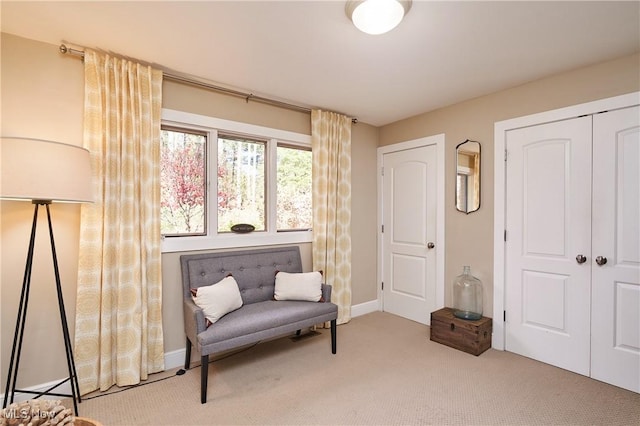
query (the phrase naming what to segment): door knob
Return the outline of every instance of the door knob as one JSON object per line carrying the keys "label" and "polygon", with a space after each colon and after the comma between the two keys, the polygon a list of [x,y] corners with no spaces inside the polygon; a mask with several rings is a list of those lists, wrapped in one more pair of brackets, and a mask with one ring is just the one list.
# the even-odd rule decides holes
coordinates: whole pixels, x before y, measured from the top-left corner
{"label": "door knob", "polygon": [[586,262],[587,258],[584,255],[580,254],[576,256],[576,260],[578,264],[582,264]]}
{"label": "door knob", "polygon": [[598,265],[601,266],[607,263],[607,258],[602,256],[597,256],[595,260]]}
{"label": "door knob", "polygon": [[433,249],[435,246],[436,245],[432,242],[428,242],[427,247],[429,249]]}

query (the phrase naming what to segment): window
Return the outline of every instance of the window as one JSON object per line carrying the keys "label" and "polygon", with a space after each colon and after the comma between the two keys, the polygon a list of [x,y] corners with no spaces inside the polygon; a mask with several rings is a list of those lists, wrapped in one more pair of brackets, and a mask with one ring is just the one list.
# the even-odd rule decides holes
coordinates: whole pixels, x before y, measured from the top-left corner
{"label": "window", "polygon": [[161,231],[163,235],[168,236],[204,235],[206,227],[206,164],[205,160],[206,156],[207,134],[203,133],[182,129],[162,128],[161,133]]}
{"label": "window", "polygon": [[[312,204],[310,136],[301,134],[170,110],[163,110],[161,145],[162,172],[161,177],[161,215],[164,252],[305,242],[311,242]],[[236,234],[230,230],[234,224],[251,224],[256,229],[248,234]]]}
{"label": "window", "polygon": [[456,206],[458,210],[465,212],[467,211],[468,185],[470,176],[467,174],[458,172],[456,176]]}
{"label": "window", "polygon": [[266,230],[265,221],[265,169],[264,164],[266,143],[259,141],[238,137],[218,135],[218,164],[217,171],[218,193],[218,232],[230,232],[233,225],[243,223],[254,225],[256,231],[262,231]]}
{"label": "window", "polygon": [[311,176],[312,164],[311,149],[292,146],[281,145],[277,146],[277,231],[285,231],[311,229],[312,225],[312,181]]}

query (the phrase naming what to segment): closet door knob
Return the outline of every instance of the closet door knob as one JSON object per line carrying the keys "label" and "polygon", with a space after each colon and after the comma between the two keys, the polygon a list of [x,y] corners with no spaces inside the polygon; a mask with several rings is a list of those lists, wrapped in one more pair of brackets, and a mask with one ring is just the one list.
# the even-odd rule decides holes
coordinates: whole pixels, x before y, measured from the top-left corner
{"label": "closet door knob", "polygon": [[607,258],[602,256],[598,256],[597,258],[596,256],[596,263],[600,266],[601,266],[607,263]]}
{"label": "closet door knob", "polygon": [[580,254],[576,256],[576,260],[578,264],[582,264],[586,262],[587,258],[584,255]]}
{"label": "closet door knob", "polygon": [[429,249],[433,249],[435,246],[436,245],[432,242],[428,242],[427,247]]}

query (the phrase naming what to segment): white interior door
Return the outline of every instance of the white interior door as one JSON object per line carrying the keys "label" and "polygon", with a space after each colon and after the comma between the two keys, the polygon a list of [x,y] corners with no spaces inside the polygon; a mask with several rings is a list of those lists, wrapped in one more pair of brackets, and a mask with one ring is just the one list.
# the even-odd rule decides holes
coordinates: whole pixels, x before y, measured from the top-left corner
{"label": "white interior door", "polygon": [[430,145],[383,154],[382,211],[384,231],[382,241],[383,310],[425,324],[430,323],[430,312],[436,310],[436,249],[437,163],[436,145]]}
{"label": "white interior door", "polygon": [[591,250],[591,116],[509,131],[507,137],[506,195],[505,292],[505,348],[510,351],[585,375],[589,375],[590,325],[590,263],[577,256],[589,257]]}
{"label": "white interior door", "polygon": [[[594,115],[593,136],[594,140],[593,153],[593,233],[592,288],[593,300],[592,323],[592,377],[640,393],[640,161],[640,108],[636,107]],[[600,255],[599,262],[594,261]]]}

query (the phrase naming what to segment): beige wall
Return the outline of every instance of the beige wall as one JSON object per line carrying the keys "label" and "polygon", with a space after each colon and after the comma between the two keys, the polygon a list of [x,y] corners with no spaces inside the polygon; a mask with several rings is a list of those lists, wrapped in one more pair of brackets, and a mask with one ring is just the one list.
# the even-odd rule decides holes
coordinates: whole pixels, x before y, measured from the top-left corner
{"label": "beige wall", "polygon": [[[83,94],[84,78],[82,62],[76,58],[60,54],[57,46],[2,33],[1,46],[1,135],[7,136],[31,137],[61,141],[80,145],[82,136]],[[62,337],[55,300],[55,287],[45,223],[41,214],[34,264],[33,283],[19,379],[21,387],[37,385],[61,378],[66,370]],[[353,304],[376,299],[376,258],[376,217],[370,213],[376,209],[376,183],[374,178],[378,135],[376,128],[358,123],[352,130],[353,172],[353,231]],[[2,201],[0,222],[1,272],[0,305],[1,387],[5,385],[33,211],[30,203]],[[307,134],[310,134],[310,117],[307,113],[294,112],[166,81],[163,86],[163,107]],[[70,330],[73,336],[79,227],[79,206],[58,204],[52,206],[58,256]],[[184,349],[180,284],[179,253],[163,254],[163,318],[166,352]],[[304,270],[311,270],[311,244],[302,244]]]}
{"label": "beige wall", "polygon": [[[463,265],[470,265],[473,274],[484,282],[484,314],[493,317],[493,211],[494,123],[499,121],[632,92],[640,90],[640,57],[638,54],[611,61],[559,74],[506,90],[460,103],[393,123],[380,128],[380,146],[437,134],[444,133],[446,140],[446,176],[445,191],[446,245],[445,264],[446,304],[451,306],[451,284],[456,275],[461,274]],[[455,210],[455,146],[466,139],[480,141],[482,153],[481,174],[481,207],[478,212],[467,215]]]}

